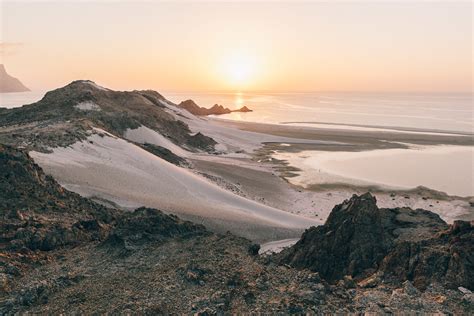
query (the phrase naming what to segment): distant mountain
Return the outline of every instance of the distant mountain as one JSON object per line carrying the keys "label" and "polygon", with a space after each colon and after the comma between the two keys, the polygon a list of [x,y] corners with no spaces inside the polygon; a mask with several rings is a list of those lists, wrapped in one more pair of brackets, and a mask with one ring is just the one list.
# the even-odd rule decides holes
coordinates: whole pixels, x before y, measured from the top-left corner
{"label": "distant mountain", "polygon": [[27,87],[22,84],[19,80],[11,76],[7,73],[5,68],[3,64],[0,64],[0,93],[15,92],[21,92],[30,91]]}
{"label": "distant mountain", "polygon": [[252,110],[245,106],[237,110],[231,110],[221,105],[216,104],[210,108],[201,107],[197,105],[194,101],[189,99],[181,102],[178,106],[186,110],[192,114],[199,116],[216,115],[228,114],[232,112],[252,112]]}

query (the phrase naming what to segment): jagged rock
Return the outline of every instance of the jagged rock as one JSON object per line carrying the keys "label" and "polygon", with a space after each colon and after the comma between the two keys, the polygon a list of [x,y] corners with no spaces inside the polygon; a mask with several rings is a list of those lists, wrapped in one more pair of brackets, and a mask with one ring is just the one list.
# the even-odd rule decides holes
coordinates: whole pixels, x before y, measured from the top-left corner
{"label": "jagged rock", "polygon": [[232,112],[230,109],[226,108],[225,107],[221,105],[215,104],[214,106],[209,109],[209,113],[212,114],[217,115],[228,114]]}
{"label": "jagged rock", "polygon": [[4,65],[0,63],[0,93],[17,92],[21,92],[30,91],[27,87],[22,84],[18,79],[11,76],[7,73]]}
{"label": "jagged rock", "polygon": [[368,193],[361,196],[355,196],[334,208],[324,225],[311,228],[304,233],[300,241],[277,256],[281,262],[299,268],[308,268],[319,273],[327,280],[333,282],[347,275],[360,280],[359,287],[375,287],[382,281],[400,283],[410,279],[417,288],[424,288],[433,282],[439,282],[448,287],[464,286],[471,289],[474,285],[474,231],[471,223],[459,221],[449,226],[435,214],[424,210],[412,210],[407,208],[381,209],[377,207],[375,198]]}
{"label": "jagged rock", "polygon": [[195,148],[201,149],[204,150],[213,150],[215,145],[218,143],[213,140],[213,139],[209,137],[202,134],[202,133],[199,132],[194,135],[190,136],[186,142],[186,144],[187,144]]}
{"label": "jagged rock", "polygon": [[457,220],[454,224],[444,231],[436,233],[432,238],[418,241],[405,241],[396,245],[384,259],[381,266],[385,278],[389,280],[403,280],[405,279],[412,280],[415,286],[423,289],[433,282],[439,282],[449,288],[455,288],[462,286],[470,289],[474,289],[474,228],[471,223]]}
{"label": "jagged rock", "polygon": [[244,106],[239,109],[232,112],[252,112],[254,111],[250,109],[246,106]]}
{"label": "jagged rock", "polygon": [[192,100],[186,100],[181,102],[178,106],[186,110],[192,114],[199,116],[215,115],[219,115],[228,114],[232,112],[252,112],[252,110],[245,106],[237,110],[231,110],[228,108],[218,104],[214,105],[210,108],[201,107]]}
{"label": "jagged rock", "polygon": [[192,114],[199,116],[214,115],[218,115],[231,113],[231,109],[225,108],[221,105],[216,104],[212,107],[208,109],[203,107],[198,106],[193,100],[185,100],[178,104],[178,107],[180,107],[186,110]]}

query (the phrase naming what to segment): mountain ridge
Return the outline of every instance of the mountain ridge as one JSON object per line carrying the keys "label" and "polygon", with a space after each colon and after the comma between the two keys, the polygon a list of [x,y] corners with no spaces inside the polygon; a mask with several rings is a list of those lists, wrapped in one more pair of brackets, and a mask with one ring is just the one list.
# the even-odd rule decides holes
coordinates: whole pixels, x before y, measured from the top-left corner
{"label": "mountain ridge", "polygon": [[[156,91],[149,90],[137,91],[114,91],[100,86],[89,80],[76,80],[63,87],[47,92],[42,99],[37,102],[20,107],[2,111],[0,118],[0,126],[16,126],[23,132],[15,133],[16,137],[12,137],[10,129],[7,133],[0,133],[0,141],[9,144],[24,143],[24,146],[41,151],[48,151],[48,148],[69,145],[78,140],[83,140],[94,127],[99,128],[118,136],[123,136],[126,130],[145,126],[160,133],[176,144],[192,151],[214,151],[215,141],[208,137],[199,133],[192,133],[188,125],[171,114],[167,106],[175,106]],[[50,137],[37,137],[46,134]],[[47,122],[47,124],[36,124],[39,122]],[[23,130],[23,126],[28,128]],[[33,124],[34,128],[30,130]]]}

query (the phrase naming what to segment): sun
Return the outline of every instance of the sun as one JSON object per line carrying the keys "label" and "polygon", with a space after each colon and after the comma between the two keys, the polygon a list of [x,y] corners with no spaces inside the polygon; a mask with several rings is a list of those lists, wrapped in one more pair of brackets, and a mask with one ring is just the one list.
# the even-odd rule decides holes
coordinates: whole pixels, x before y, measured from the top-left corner
{"label": "sun", "polygon": [[251,56],[252,55],[244,54],[233,53],[226,57],[223,61],[221,66],[224,78],[227,83],[231,86],[235,88],[243,88],[247,87],[253,83],[255,79],[257,66],[256,59]]}

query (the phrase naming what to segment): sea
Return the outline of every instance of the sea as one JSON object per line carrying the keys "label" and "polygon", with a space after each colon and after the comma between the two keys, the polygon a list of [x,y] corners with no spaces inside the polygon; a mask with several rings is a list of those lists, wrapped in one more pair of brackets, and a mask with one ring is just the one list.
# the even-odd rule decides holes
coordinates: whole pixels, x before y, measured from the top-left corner
{"label": "sea", "polygon": [[[231,120],[346,130],[386,131],[437,134],[456,134],[474,137],[474,109],[472,93],[360,93],[348,92],[332,93],[316,92],[294,93],[248,93],[242,92],[220,93],[173,92],[159,91],[169,100],[175,103],[191,98],[200,106],[209,107],[217,103],[235,110],[245,105],[254,111],[247,113],[235,112],[218,118]],[[305,186],[324,184],[334,184],[373,185],[393,189],[411,189],[421,186],[463,197],[474,197],[474,147],[445,145],[433,146],[415,145],[406,150],[400,149],[375,150],[364,152],[341,152],[307,151],[296,153],[275,152],[275,158],[284,159],[301,170],[298,176],[288,179],[295,184]],[[44,91],[0,94],[0,107],[11,108],[34,102],[42,98]]]}

